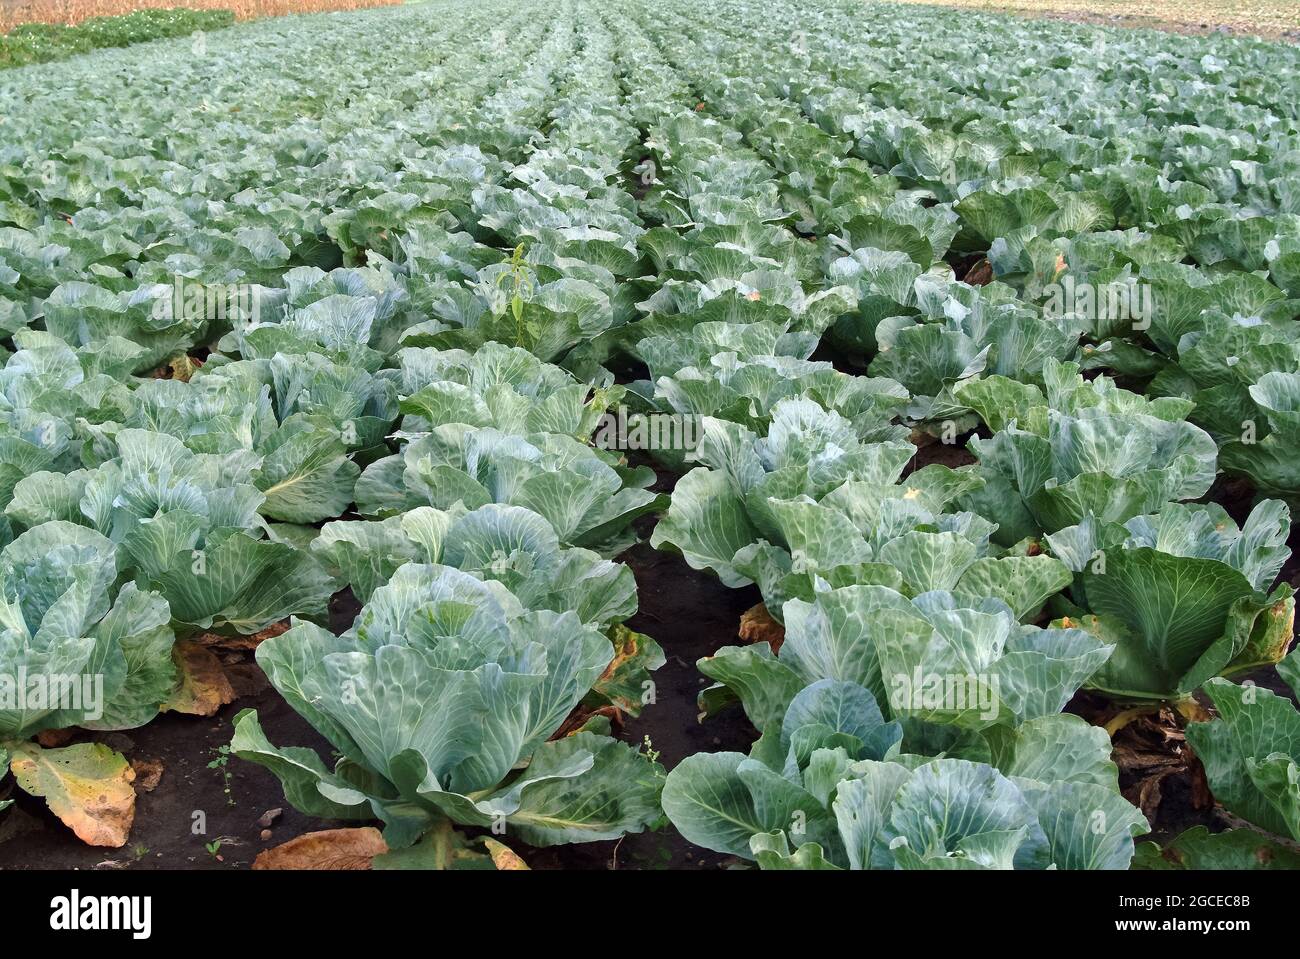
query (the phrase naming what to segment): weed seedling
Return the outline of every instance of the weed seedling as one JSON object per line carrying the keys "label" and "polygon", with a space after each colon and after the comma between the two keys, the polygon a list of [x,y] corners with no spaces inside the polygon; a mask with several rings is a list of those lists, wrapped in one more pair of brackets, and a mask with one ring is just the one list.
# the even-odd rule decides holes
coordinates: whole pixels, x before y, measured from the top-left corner
{"label": "weed seedling", "polygon": [[232,806],[236,804],[231,790],[232,776],[228,767],[230,755],[230,745],[222,745],[214,748],[215,758],[207,764],[207,768],[220,771],[223,779],[223,789],[227,804]]}

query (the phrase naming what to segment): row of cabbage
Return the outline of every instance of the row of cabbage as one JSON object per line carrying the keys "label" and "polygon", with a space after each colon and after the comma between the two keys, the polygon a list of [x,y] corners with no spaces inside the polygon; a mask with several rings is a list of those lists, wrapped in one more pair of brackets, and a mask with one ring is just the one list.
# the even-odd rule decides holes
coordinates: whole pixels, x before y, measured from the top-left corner
{"label": "row of cabbage", "polygon": [[[837,345],[872,359],[872,371],[900,379],[917,398],[910,413],[919,419],[959,418],[971,410],[952,395],[951,386],[983,372],[1037,376],[1047,355],[1113,371],[1153,395],[1194,399],[1192,419],[1222,446],[1225,470],[1248,477],[1261,491],[1294,498],[1300,490],[1285,452],[1295,436],[1297,346],[1293,317],[1300,261],[1294,169],[1297,128],[1293,56],[1288,48],[1259,44],[1188,46],[1154,34],[1108,34],[1090,30],[1002,31],[992,40],[952,37],[965,56],[941,54],[904,19],[881,18],[868,41],[850,43],[853,8],[830,3],[778,21],[757,5],[733,4],[717,22],[718,40],[683,51],[682,62],[700,78],[699,89],[784,174],[777,194],[804,234],[838,237],[837,248],[853,255],[827,275],[859,282],[858,316],[839,319],[833,332]],[[993,282],[979,289],[981,307],[967,301],[936,315],[933,281],[952,278],[946,262],[982,254]],[[888,174],[868,180],[857,175],[861,161]],[[916,92],[881,77],[913,76]],[[662,29],[677,31],[685,22],[666,19]]]}
{"label": "row of cabbage", "polygon": [[[16,350],[5,365],[6,661],[14,671],[107,676],[111,710],[82,727],[125,728],[148,720],[177,686],[171,642],[198,631],[256,632],[291,615],[298,624],[261,644],[257,657],[278,691],[332,743],[339,761],[269,743],[251,713],[237,719],[235,754],[272,768],[295,807],[324,818],[382,820],[389,844],[431,864],[485,864],[449,821],[541,844],[621,836],[667,815],[691,841],[773,867],[1125,867],[1147,822],[1119,793],[1106,732],[1060,710],[1081,686],[1125,700],[1160,701],[1210,689],[1223,718],[1190,731],[1220,801],[1261,828],[1294,837],[1290,703],[1213,678],[1278,660],[1290,643],[1290,590],[1269,590],[1288,554],[1286,505],[1262,502],[1241,527],[1202,497],[1238,448],[1286,450],[1286,388],[1297,369],[1289,271],[1294,220],[1285,186],[1296,121],[1279,82],[1251,72],[1280,49],[1234,42],[1212,52],[1144,35],[1106,35],[1122,57],[1159,49],[1162,76],[1182,77],[1178,106],[1098,115],[1073,104],[1072,82],[1169,102],[1148,66],[1081,74],[1101,34],[1067,28],[977,52],[957,19],[879,10],[864,41],[857,7],[729,3],[706,15],[680,4],[612,13],[586,1],[551,9],[476,8],[461,46],[421,8],[232,29],[211,53],[110,58],[138,106],[123,117],[79,61],[59,69],[86,102],[8,85],[18,138],[0,154],[0,310]],[[738,700],[761,735],[750,754],[701,754],[664,774],[587,714],[606,702],[633,713],[659,648],[621,626],[637,606],[630,570],[609,560],[632,542],[631,521],[666,505],[647,489],[654,475],[590,444],[601,414],[619,407],[703,418],[699,448],[658,451],[682,476],[653,540],[732,585],[756,582],[785,643],[728,648],[704,662],[706,713]],[[41,795],[71,767],[92,783],[123,762],[89,746],[41,749],[27,738],[77,717],[0,711],[19,784]],[[1051,308],[1049,287],[1063,278],[1155,287],[1157,311],[1146,326],[1098,327],[1095,311]],[[974,468],[910,467],[909,424],[947,435],[981,425]],[[1206,420],[1211,390],[1256,412],[1249,444]],[[366,606],[342,637],[324,629],[330,597],[345,584]],[[823,345],[871,363],[866,377],[809,358]],[[985,253],[994,283],[959,282],[953,265]],[[1217,150],[1238,151],[1239,186],[1211,177]],[[393,28],[396,43],[356,53],[355,31]],[[651,375],[621,387],[609,371],[631,359]],[[1081,372],[1103,366],[1147,395]],[[1232,134],[1214,137],[1227,90]],[[197,373],[187,353],[213,345]],[[175,379],[142,378],[167,361]]]}
{"label": "row of cabbage", "polygon": [[[632,519],[665,504],[645,488],[654,477],[589,444],[594,425],[622,388],[581,382],[539,357],[556,352],[538,316],[580,326],[606,313],[615,284],[601,257],[610,223],[632,225],[632,200],[608,186],[638,132],[619,118],[609,33],[565,7],[546,20],[504,7],[476,13],[481,41],[456,48],[425,10],[243,27],[228,36],[263,91],[220,87],[221,68],[176,50],[158,60],[118,59],[134,85],[170,92],[170,106],[132,116],[128,124],[168,126],[167,159],[150,154],[162,144],[80,104],[70,130],[23,111],[24,136],[6,168],[5,301],[14,351],[5,364],[4,666],[23,680],[100,677],[103,714],[24,701],[0,713],[14,777],[90,841],[120,845],[127,837],[75,794],[112,794],[126,761],[94,742],[45,748],[32,735],[75,725],[88,730],[131,729],[170,707],[187,678],[172,645],[203,632],[255,635],[291,616],[295,625],[259,643],[257,660],[277,690],[332,743],[338,758],[329,768],[311,749],[273,747],[251,711],[237,716],[233,753],[273,769],[294,806],[324,818],[382,820],[395,865],[490,866],[501,845],[462,838],[448,824],[483,827],[539,845],[617,837],[658,820],[662,770],[644,754],[610,737],[602,705],[636,713],[648,671],[663,661],[655,642],[621,626],[638,606],[631,570],[607,559],[628,544]],[[396,17],[410,36],[391,57],[361,58],[362,75],[311,118],[300,95],[330,88],[334,61],[321,51],[352,44],[357,27],[391,28]],[[330,598],[347,585],[364,608],[341,637],[328,631]],[[525,268],[508,251],[535,222],[551,232]],[[199,116],[180,131],[177,100],[236,115],[219,123]],[[502,344],[493,324],[506,324],[531,351]],[[297,87],[278,85],[285,47]],[[92,82],[76,62],[65,67],[71,82]]]}
{"label": "row of cabbage", "polygon": [[[656,402],[705,415],[699,467],[681,479],[654,539],[733,585],[757,582],[769,611],[787,627],[779,653],[766,644],[725,649],[700,665],[718,684],[701,699],[706,712],[737,698],[762,736],[750,754],[698,755],[671,772],[663,804],[692,841],[778,867],[1127,866],[1145,819],[1119,796],[1106,733],[1059,711],[1081,685],[1127,703],[1184,699],[1205,684],[1224,718],[1191,728],[1219,800],[1256,825],[1292,839],[1289,735],[1296,711],[1270,693],[1216,679],[1278,661],[1292,642],[1291,588],[1270,589],[1286,559],[1290,519],[1285,502],[1261,501],[1239,529],[1220,506],[1179,503],[1204,497],[1216,476],[1217,438],[1188,418],[1202,403],[1150,384],[1147,397],[1080,370],[1104,365],[1129,378],[1151,377],[1113,357],[1145,355],[1180,323],[1186,353],[1226,326],[1277,348],[1253,375],[1295,379],[1295,304],[1286,301],[1285,258],[1294,224],[1281,192],[1271,197],[1271,219],[1232,198],[1201,218],[1217,239],[1245,228],[1265,231],[1274,272],[1263,277],[1183,225],[1174,244],[1148,210],[1117,217],[1102,190],[1055,190],[1029,176],[1029,157],[1008,177],[1003,150],[982,149],[947,189],[899,156],[887,162],[853,123],[829,124],[799,89],[821,41],[847,36],[849,27],[772,16],[767,6],[734,4],[718,14],[717,35],[735,31],[737,44],[685,32],[684,14],[641,18],[717,122],[678,114],[653,133],[663,179],[661,221],[695,221],[695,231],[663,237],[678,259],[663,258],[653,324],[706,302],[709,315],[679,321],[692,334],[669,346],[661,333],[636,344],[656,378]],[[1076,251],[1089,243],[1152,242],[1213,270],[1227,303],[1206,295],[1188,303],[1169,285],[1156,287],[1157,322],[1123,329],[1141,346],[1095,324],[1097,310],[1056,311],[1002,258],[1008,244],[1038,242],[1051,281],[1077,269],[1081,289],[1094,279]],[[971,442],[975,468],[926,467],[899,481],[914,451],[859,405],[868,392],[878,414],[900,395],[910,419],[954,432],[979,422],[992,436]],[[806,360],[821,333],[872,358],[871,371],[897,378],[842,378]],[[996,282],[983,287],[957,282],[942,255],[963,238],[987,253]],[[841,295],[848,279],[858,306],[826,321],[799,307]],[[1283,450],[1286,433],[1260,415],[1258,426]],[[1005,214],[1020,203],[1036,206],[1037,223]],[[818,292],[797,301],[775,292],[781,285]],[[779,278],[756,270],[760,242]],[[1050,630],[1026,625],[1050,602]],[[1143,283],[1117,268],[1103,282]],[[810,374],[837,384],[831,391],[799,379]],[[1231,289],[1255,290],[1255,299],[1227,298]],[[1213,285],[1185,266],[1187,284]],[[884,110],[858,105],[875,122]]]}

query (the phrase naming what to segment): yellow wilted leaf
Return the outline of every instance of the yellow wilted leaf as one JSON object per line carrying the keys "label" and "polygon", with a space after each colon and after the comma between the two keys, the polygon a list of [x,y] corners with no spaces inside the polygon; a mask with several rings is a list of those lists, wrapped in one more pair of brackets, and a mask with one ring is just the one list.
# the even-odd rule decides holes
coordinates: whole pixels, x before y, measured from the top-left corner
{"label": "yellow wilted leaf", "polygon": [[174,646],[173,657],[180,671],[182,684],[162,707],[163,711],[174,711],[192,715],[213,716],[222,706],[234,701],[235,693],[217,657],[207,648],[189,640],[179,640]]}
{"label": "yellow wilted leaf", "polygon": [[517,854],[501,843],[486,837],[484,843],[498,871],[528,871],[529,867]]}
{"label": "yellow wilted leaf", "polygon": [[33,796],[44,798],[52,811],[84,842],[90,845],[120,848],[126,843],[134,818],[136,793],[132,786],[136,774],[123,756],[103,744],[86,743],[55,749],[43,749],[32,742],[14,746],[10,767],[20,787]]}

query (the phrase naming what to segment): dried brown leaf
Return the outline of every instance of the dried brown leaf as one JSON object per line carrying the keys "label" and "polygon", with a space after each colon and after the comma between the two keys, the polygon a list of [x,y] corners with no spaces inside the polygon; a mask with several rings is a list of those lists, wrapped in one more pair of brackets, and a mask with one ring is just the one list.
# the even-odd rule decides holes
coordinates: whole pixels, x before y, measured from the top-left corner
{"label": "dried brown leaf", "polygon": [[369,870],[374,857],[388,852],[388,848],[379,831],[373,827],[360,827],[325,830],[307,833],[260,853],[252,865],[253,870]]}
{"label": "dried brown leaf", "polygon": [[784,640],[785,628],[771,616],[765,604],[760,603],[744,612],[741,617],[738,632],[739,637],[743,642],[751,644],[765,642],[769,643],[774,653],[779,650]]}
{"label": "dried brown leaf", "polygon": [[161,759],[155,758],[131,758],[130,764],[135,774],[135,781],[134,785],[137,792],[152,792],[158,785],[164,772],[164,765]]}

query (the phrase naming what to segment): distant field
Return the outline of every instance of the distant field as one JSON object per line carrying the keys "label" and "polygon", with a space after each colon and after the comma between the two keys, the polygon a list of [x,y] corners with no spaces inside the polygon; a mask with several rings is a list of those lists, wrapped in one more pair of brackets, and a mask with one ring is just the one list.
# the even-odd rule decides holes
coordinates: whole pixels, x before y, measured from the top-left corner
{"label": "distant field", "polygon": [[[177,6],[180,0],[0,0],[0,34],[21,23],[52,23],[75,24],[92,17],[119,15],[146,8],[165,8]],[[218,9],[231,10],[241,19],[297,13],[304,13],[394,5],[402,0],[185,0],[183,5],[195,9]]]}
{"label": "distant field", "polygon": [[1206,32],[1223,27],[1239,33],[1250,33],[1277,39],[1300,40],[1300,2],[1296,0],[1234,0],[1230,3],[1223,0],[1150,0],[1140,5],[1124,0],[1011,0],[1005,3],[988,0],[915,0],[924,3],[931,2],[944,6],[1045,16],[1091,23],[1104,23],[1118,18],[1120,25],[1153,27],[1179,32]]}

